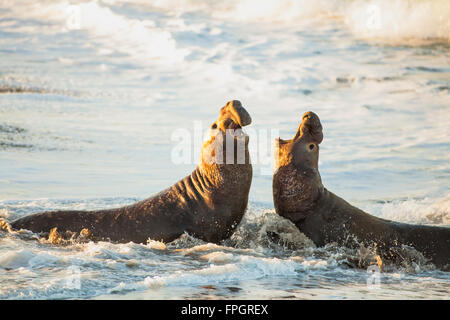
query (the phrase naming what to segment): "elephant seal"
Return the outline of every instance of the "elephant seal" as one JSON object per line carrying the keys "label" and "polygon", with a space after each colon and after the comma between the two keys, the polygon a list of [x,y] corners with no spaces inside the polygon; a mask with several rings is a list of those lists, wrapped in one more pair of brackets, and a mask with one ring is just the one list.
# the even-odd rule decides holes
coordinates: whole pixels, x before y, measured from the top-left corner
{"label": "elephant seal", "polygon": [[230,236],[234,228],[238,225],[246,210],[252,177],[252,169],[248,149],[249,136],[242,132],[242,127],[251,124],[251,117],[239,101],[233,100],[221,108],[219,117],[211,126],[209,140],[203,143],[199,164],[191,174],[165,190],[149,198],[128,206],[115,209],[91,211],[53,211],[34,214],[21,218],[11,223],[13,229],[25,229],[38,233],[50,233],[51,238],[60,242],[59,234],[55,233],[56,229],[61,235],[68,233],[88,234],[91,240],[100,241],[145,243],[149,239],[170,242],[186,232],[207,242],[217,242]]}
{"label": "elephant seal", "polygon": [[275,210],[279,215],[289,219],[308,237],[318,246],[322,246],[328,243],[335,242],[342,246],[353,247],[362,244],[376,249],[376,253],[386,260],[395,262],[398,256],[395,251],[405,245],[414,248],[437,267],[446,270],[450,265],[450,228],[443,227],[406,224],[382,219],[371,215],[353,206],[324,187],[318,170],[319,146],[323,139],[322,126],[318,116],[312,112],[307,112],[302,116],[302,121],[293,139],[289,140],[275,139],[275,154],[273,182],[273,195]]}

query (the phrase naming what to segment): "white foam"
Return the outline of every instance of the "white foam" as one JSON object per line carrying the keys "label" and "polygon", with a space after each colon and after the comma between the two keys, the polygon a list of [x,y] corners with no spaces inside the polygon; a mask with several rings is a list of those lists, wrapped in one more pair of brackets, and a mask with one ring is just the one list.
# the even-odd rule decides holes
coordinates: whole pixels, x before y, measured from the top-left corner
{"label": "white foam", "polygon": [[419,40],[441,39],[444,41],[450,41],[450,2],[443,0],[373,0],[369,1],[353,1],[345,12],[345,22],[358,37],[377,39],[382,41],[405,42],[413,42]]}
{"label": "white foam", "polygon": [[[157,27],[155,21],[147,19],[131,19],[117,13],[101,3],[111,5],[129,3],[121,0],[109,0],[101,2],[89,1],[78,3],[72,3],[68,1],[42,1],[38,4],[31,4],[26,1],[4,1],[2,4],[5,9],[0,18],[21,18],[42,20],[48,22],[38,27],[40,32],[61,33],[76,30],[86,30],[93,40],[100,42],[99,54],[107,52],[112,53],[116,51],[128,54],[141,63],[150,63],[154,60],[171,63],[182,61],[190,51],[178,48],[172,34],[166,29],[175,27],[177,31],[203,32],[207,26],[203,23],[186,24],[185,20],[178,18],[184,13],[199,11],[212,18],[228,21],[273,23],[298,26],[330,19],[341,21],[359,38],[394,43],[420,43],[424,41],[450,41],[450,3],[445,0],[343,0],[337,1],[315,0],[252,0],[210,1],[206,4],[198,1],[185,0],[161,1],[145,1],[135,0],[130,2],[150,10],[163,10],[173,17],[167,21],[166,28]],[[15,32],[35,32],[37,27],[32,25],[19,26],[6,20],[2,25],[3,30]],[[216,36],[222,34],[222,29],[213,26],[209,33]]]}
{"label": "white foam", "polygon": [[28,249],[22,249],[18,250],[12,250],[1,255],[0,256],[0,267],[4,268],[13,269],[26,268],[30,267],[32,269],[40,266],[52,264],[58,261],[60,259],[44,252],[39,253],[35,253]]}
{"label": "white foam", "polygon": [[324,260],[316,259],[310,259],[303,261],[302,264],[305,267],[309,269],[322,269],[328,267],[328,262]]}
{"label": "white foam", "polygon": [[206,260],[209,262],[214,263],[227,263],[231,261],[232,261],[233,257],[234,257],[232,253],[218,252],[213,252],[211,253],[206,254],[202,256],[201,255],[201,259]]}
{"label": "white foam", "polygon": [[412,42],[420,40],[440,39],[444,41],[450,41],[450,3],[445,0],[393,0],[321,1],[313,0],[293,1],[285,0],[272,1],[248,0],[239,2],[235,8],[233,16],[245,21],[252,20],[289,23],[299,25],[309,19],[337,18],[343,21],[357,37],[368,39],[374,39],[384,42]]}
{"label": "white foam", "polygon": [[212,243],[203,243],[205,244],[196,245],[190,248],[178,249],[178,251],[183,253],[185,255],[190,255],[195,253],[199,253],[209,251],[216,250],[227,249],[228,248]]}
{"label": "white foam", "polygon": [[324,15],[328,15],[333,12],[334,3],[324,0],[318,0],[314,1],[306,0],[295,1],[285,0],[280,0],[276,1],[270,0],[248,0],[244,1],[237,1],[230,17],[243,21],[252,21],[275,22],[300,24],[310,19],[316,19]]}
{"label": "white foam", "polygon": [[129,258],[132,253],[133,255],[134,251],[128,244],[118,244],[116,245],[111,243],[105,242],[101,242],[93,243],[95,242],[90,242],[82,246],[84,253],[88,256],[97,258],[119,260],[123,258]]}
{"label": "white foam", "polygon": [[166,245],[162,242],[161,241],[157,241],[149,239],[146,246],[149,248],[157,250],[165,250],[167,249]]}
{"label": "white foam", "polygon": [[7,209],[2,209],[4,208],[0,209],[0,218],[7,218],[9,217],[9,213]]}
{"label": "white foam", "polygon": [[385,219],[408,223],[421,224],[450,225],[450,194],[445,197],[437,199],[428,198],[417,200],[415,199],[399,200],[383,203],[375,203],[362,206],[365,211]]}
{"label": "white foam", "polygon": [[144,280],[144,284],[150,288],[165,286],[189,286],[247,280],[262,278],[268,276],[284,276],[295,275],[297,271],[302,265],[292,260],[286,260],[275,258],[259,258],[248,256],[239,256],[235,262],[222,265],[218,265],[212,264],[207,267],[191,271],[184,271],[165,276],[148,277]]}
{"label": "white foam", "polygon": [[[177,16],[185,12],[200,11],[215,18],[244,22],[280,23],[299,26],[314,21],[322,21],[326,19],[337,19],[345,23],[356,36],[366,39],[373,39],[384,42],[409,43],[413,44],[417,41],[436,39],[443,41],[450,41],[450,3],[446,0],[342,0],[338,1],[316,0],[235,0],[224,3],[219,1],[208,1],[208,5],[200,2],[188,0],[156,1],[149,2],[134,0],[133,2],[142,5],[149,5],[154,8],[166,10]],[[123,2],[110,0],[110,3]]]}
{"label": "white foam", "polygon": [[27,249],[21,249],[23,250],[14,251],[10,251],[0,255],[0,266],[3,268],[9,268],[16,269],[22,267],[28,267],[29,265],[30,260],[36,256],[34,253]]}
{"label": "white foam", "polygon": [[[47,1],[31,4],[27,1],[5,1],[0,7],[8,8],[0,15],[0,19],[35,19],[47,22],[44,26],[29,25],[19,28],[15,25],[10,26],[12,30],[7,31],[32,33],[37,32],[44,32],[53,34],[70,32],[79,30],[88,32],[91,42],[102,44],[99,53],[110,52],[119,52],[128,54],[136,62],[147,64],[157,61],[158,64],[180,62],[188,52],[184,50],[177,49],[175,41],[169,31],[156,27],[154,21],[147,19],[143,20],[131,19],[116,13],[96,1],[91,1],[79,3],[72,3],[68,1]],[[66,62],[71,60],[62,60]]]}
{"label": "white foam", "polygon": [[242,248],[250,248],[258,252],[265,252],[267,249],[277,251],[284,251],[285,248],[297,249],[314,248],[314,243],[302,233],[299,230],[291,221],[276,214],[274,210],[263,209],[254,207],[251,203],[248,208],[241,222],[229,240],[233,245]]}

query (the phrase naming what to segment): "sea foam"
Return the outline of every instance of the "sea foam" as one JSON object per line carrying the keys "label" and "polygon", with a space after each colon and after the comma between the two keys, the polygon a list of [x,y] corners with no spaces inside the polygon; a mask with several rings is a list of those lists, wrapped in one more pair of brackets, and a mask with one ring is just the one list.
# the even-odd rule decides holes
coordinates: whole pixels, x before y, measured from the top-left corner
{"label": "sea foam", "polygon": [[[149,5],[175,13],[199,11],[217,18],[245,22],[251,22],[280,23],[300,26],[323,19],[334,19],[343,22],[359,38],[374,40],[383,42],[417,44],[426,41],[437,41],[450,42],[450,3],[445,0],[360,0],[353,1],[349,0],[330,1],[322,0],[240,0],[228,1],[224,4],[218,1],[210,1],[207,6],[200,1],[178,0],[176,1],[152,1]],[[133,1],[142,5],[143,1]],[[116,3],[122,1],[109,1]]]}

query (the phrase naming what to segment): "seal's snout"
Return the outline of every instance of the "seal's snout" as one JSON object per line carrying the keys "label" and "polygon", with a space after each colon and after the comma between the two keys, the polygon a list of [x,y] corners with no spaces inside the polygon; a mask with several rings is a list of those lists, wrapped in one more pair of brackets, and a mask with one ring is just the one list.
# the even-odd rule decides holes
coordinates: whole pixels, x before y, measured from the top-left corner
{"label": "seal's snout", "polygon": [[320,120],[318,116],[314,113],[315,112],[309,111],[305,113],[302,118],[302,123],[316,130],[322,130],[322,128]]}
{"label": "seal's snout", "polygon": [[323,139],[323,132],[321,123],[318,115],[311,111],[309,111],[303,114],[302,121],[294,138],[295,139],[300,138],[304,138],[316,143],[321,143]]}
{"label": "seal's snout", "polygon": [[233,100],[228,102],[224,108],[227,113],[231,116],[232,120],[240,126],[242,127],[251,124],[251,118],[249,114],[242,105],[240,101],[236,100]]}

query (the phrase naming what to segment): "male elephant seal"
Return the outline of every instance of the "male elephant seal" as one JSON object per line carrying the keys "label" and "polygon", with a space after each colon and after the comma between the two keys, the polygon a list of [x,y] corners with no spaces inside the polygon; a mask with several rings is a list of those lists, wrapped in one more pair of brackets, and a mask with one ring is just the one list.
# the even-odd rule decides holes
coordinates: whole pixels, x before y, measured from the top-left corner
{"label": "male elephant seal", "polygon": [[242,132],[242,127],[251,124],[251,117],[238,100],[233,100],[221,108],[219,117],[210,128],[210,138],[202,146],[200,163],[192,173],[172,186],[152,197],[128,206],[115,209],[92,211],[56,211],[33,214],[15,221],[11,224],[14,229],[25,229],[40,233],[49,232],[56,227],[59,233],[70,232],[85,233],[88,228],[90,239],[117,242],[130,242],[143,243],[150,239],[170,242],[186,232],[205,241],[217,242],[230,236],[233,230],[239,223],[246,209],[252,177],[252,170],[248,150],[249,137]]}
{"label": "male elephant seal", "polygon": [[289,219],[307,236],[319,247],[331,242],[336,242],[341,245],[350,247],[358,243],[374,247],[382,258],[388,260],[395,260],[395,249],[405,245],[413,247],[434,263],[439,268],[447,269],[450,264],[450,228],[408,224],[390,221],[372,216],[355,207],[326,189],[322,184],[318,168],[319,146],[323,139],[322,127],[318,116],[312,112],[308,112],[303,115],[302,121],[293,139],[289,140],[275,139],[275,163],[273,181],[273,193],[275,209],[278,214]]}

